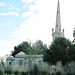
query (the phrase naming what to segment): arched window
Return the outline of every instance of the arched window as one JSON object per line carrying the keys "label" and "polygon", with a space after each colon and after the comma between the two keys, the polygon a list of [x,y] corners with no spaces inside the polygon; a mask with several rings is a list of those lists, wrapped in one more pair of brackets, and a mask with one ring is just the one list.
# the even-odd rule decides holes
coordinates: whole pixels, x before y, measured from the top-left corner
{"label": "arched window", "polygon": [[10,63],[9,61],[9,65],[12,65],[11,61]]}
{"label": "arched window", "polygon": [[19,60],[19,65],[22,65],[23,64],[22,60]]}

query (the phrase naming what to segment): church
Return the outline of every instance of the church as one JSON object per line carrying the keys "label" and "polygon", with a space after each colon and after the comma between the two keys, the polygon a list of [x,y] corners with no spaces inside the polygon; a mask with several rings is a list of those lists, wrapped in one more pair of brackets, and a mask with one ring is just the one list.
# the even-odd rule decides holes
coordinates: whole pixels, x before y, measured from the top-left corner
{"label": "church", "polygon": [[[6,70],[16,70],[16,68],[20,69],[20,71],[22,71],[26,69],[29,69],[27,68],[35,64],[42,65],[46,64],[43,62],[43,57],[42,59],[43,55],[27,55],[23,52],[21,52],[17,54],[16,53],[15,57],[11,56],[8,56],[6,59]],[[59,0],[58,1],[57,8],[56,21],[55,29],[56,30],[52,29],[52,36],[54,41],[57,37],[64,37],[64,28],[62,32],[61,30],[61,26],[60,13],[60,5]]]}
{"label": "church", "polygon": [[[21,52],[15,55],[15,57],[11,56],[7,57],[6,62],[6,70],[11,71],[9,70],[13,71],[17,71],[16,70],[19,71],[25,71],[25,69],[28,70],[28,68],[34,66],[35,64],[39,65],[43,65],[44,64],[43,61],[43,57],[42,59],[43,55],[27,55],[23,52],[21,50]],[[18,69],[19,70],[17,70],[17,69]]]}

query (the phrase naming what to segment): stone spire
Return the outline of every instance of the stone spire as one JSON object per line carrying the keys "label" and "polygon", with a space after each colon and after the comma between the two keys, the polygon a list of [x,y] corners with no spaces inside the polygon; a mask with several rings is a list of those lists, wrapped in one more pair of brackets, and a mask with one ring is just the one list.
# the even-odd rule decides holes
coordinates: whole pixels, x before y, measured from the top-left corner
{"label": "stone spire", "polygon": [[61,26],[60,15],[60,7],[59,0],[58,1],[57,12],[56,18],[56,22],[55,31],[57,32],[61,31]]}
{"label": "stone spire", "polygon": [[53,40],[56,38],[60,37],[64,37],[64,29],[62,33],[61,31],[61,25],[60,12],[60,5],[59,0],[58,1],[57,9],[56,20],[55,30],[55,32],[53,28],[52,30],[52,34]]}

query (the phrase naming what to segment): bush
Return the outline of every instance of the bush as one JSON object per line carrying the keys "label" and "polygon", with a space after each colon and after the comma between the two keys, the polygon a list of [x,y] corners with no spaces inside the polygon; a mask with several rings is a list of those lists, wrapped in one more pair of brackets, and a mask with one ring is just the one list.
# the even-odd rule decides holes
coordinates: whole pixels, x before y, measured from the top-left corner
{"label": "bush", "polygon": [[0,74],[2,75],[2,71],[0,69]]}
{"label": "bush", "polygon": [[71,73],[67,73],[67,75],[73,75]]}
{"label": "bush", "polygon": [[16,70],[15,75],[18,75],[20,73],[17,71]]}
{"label": "bush", "polygon": [[25,72],[21,72],[21,75],[25,75]]}
{"label": "bush", "polygon": [[32,73],[33,71],[33,75],[38,75],[39,71],[39,67],[38,69],[37,65],[34,65],[34,67]]}
{"label": "bush", "polygon": [[55,75],[53,72],[51,75]]}
{"label": "bush", "polygon": [[61,72],[57,72],[56,75],[61,75]]}
{"label": "bush", "polygon": [[75,73],[72,74],[75,75]]}

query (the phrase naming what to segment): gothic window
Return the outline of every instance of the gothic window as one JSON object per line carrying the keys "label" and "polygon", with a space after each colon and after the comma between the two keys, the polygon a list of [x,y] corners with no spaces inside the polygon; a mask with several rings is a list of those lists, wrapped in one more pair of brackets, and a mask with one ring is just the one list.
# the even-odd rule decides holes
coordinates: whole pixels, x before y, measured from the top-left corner
{"label": "gothic window", "polygon": [[19,65],[22,65],[23,63],[21,59],[19,62]]}

